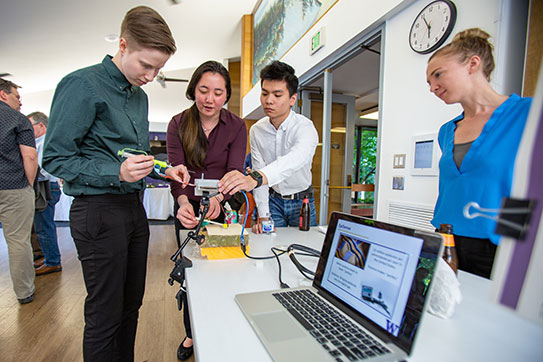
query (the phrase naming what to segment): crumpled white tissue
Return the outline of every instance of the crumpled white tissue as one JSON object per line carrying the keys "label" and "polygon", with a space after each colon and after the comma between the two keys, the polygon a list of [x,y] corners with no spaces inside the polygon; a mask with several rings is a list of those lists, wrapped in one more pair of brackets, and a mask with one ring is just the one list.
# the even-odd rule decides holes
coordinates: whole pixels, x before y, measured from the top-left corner
{"label": "crumpled white tissue", "polygon": [[460,284],[452,268],[440,257],[436,269],[428,307],[428,312],[444,319],[450,318],[454,313],[456,305],[462,301],[462,295],[460,289]]}

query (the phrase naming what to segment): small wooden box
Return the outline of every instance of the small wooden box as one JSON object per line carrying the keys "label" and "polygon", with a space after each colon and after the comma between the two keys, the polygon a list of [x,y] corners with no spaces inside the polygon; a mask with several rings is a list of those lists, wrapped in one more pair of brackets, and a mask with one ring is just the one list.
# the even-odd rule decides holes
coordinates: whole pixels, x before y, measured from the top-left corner
{"label": "small wooden box", "polygon": [[[207,225],[205,231],[203,232],[205,236],[205,242],[200,247],[200,254],[210,260],[237,258],[241,258],[245,257],[240,245],[240,238],[242,227],[240,224],[229,224],[227,228],[216,225]],[[249,251],[249,234],[246,228],[244,231],[244,237],[247,254]]]}

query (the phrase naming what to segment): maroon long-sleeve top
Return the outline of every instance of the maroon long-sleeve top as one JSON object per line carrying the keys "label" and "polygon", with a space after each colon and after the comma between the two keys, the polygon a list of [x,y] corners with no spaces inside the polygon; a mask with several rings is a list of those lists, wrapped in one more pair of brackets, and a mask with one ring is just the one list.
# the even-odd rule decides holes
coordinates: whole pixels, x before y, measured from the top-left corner
{"label": "maroon long-sleeve top", "polygon": [[[236,170],[243,171],[246,149],[247,135],[245,122],[240,118],[226,109],[221,109],[219,122],[209,135],[208,142],[207,153],[204,164],[204,168],[200,168],[187,164],[184,150],[179,135],[179,127],[184,118],[187,110],[174,116],[169,123],[167,134],[167,151],[169,163],[174,166],[184,164],[191,172],[190,174],[191,178],[190,183],[194,183],[194,178],[200,178],[203,172],[205,179],[220,179],[229,171]],[[185,194],[190,199],[199,201],[200,197],[194,195],[194,187],[188,186],[183,190],[180,183],[173,181],[171,184],[171,191],[173,196],[176,201],[180,195]]]}

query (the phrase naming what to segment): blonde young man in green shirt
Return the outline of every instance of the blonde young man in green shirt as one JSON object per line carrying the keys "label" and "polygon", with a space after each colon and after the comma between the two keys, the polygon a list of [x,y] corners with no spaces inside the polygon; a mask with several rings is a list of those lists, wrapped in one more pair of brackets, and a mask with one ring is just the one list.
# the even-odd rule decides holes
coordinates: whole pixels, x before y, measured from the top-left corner
{"label": "blonde young man in green shirt", "polygon": [[[46,171],[64,180],[64,192],[75,197],[70,212],[70,229],[79,254],[88,295],[85,301],[85,326],[83,342],[84,361],[133,361],[138,314],[144,294],[149,232],[149,227],[140,196],[145,186],[144,178],[154,171],[153,156],[143,155],[121,159],[118,152],[126,149],[150,152],[147,96],[140,87],[153,80],[159,71],[176,50],[175,42],[167,24],[157,12],[145,6],[139,6],[129,11],[123,20],[118,51],[114,57],[106,56],[100,64],[78,70],[66,76],[57,87],[51,109],[49,126],[44,145],[43,166]],[[189,176],[184,165],[164,170],[165,174],[180,182],[188,182]]]}

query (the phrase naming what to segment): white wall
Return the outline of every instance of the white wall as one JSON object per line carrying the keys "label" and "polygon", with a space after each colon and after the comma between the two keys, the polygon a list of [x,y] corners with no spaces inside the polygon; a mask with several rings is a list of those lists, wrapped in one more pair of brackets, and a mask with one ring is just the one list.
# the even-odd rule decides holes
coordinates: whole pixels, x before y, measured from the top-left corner
{"label": "white wall", "polygon": [[51,104],[54,94],[54,89],[45,90],[36,92],[26,93],[24,87],[19,90],[22,100],[21,114],[22,113],[26,115],[33,112],[39,111],[44,113],[49,116]]}

